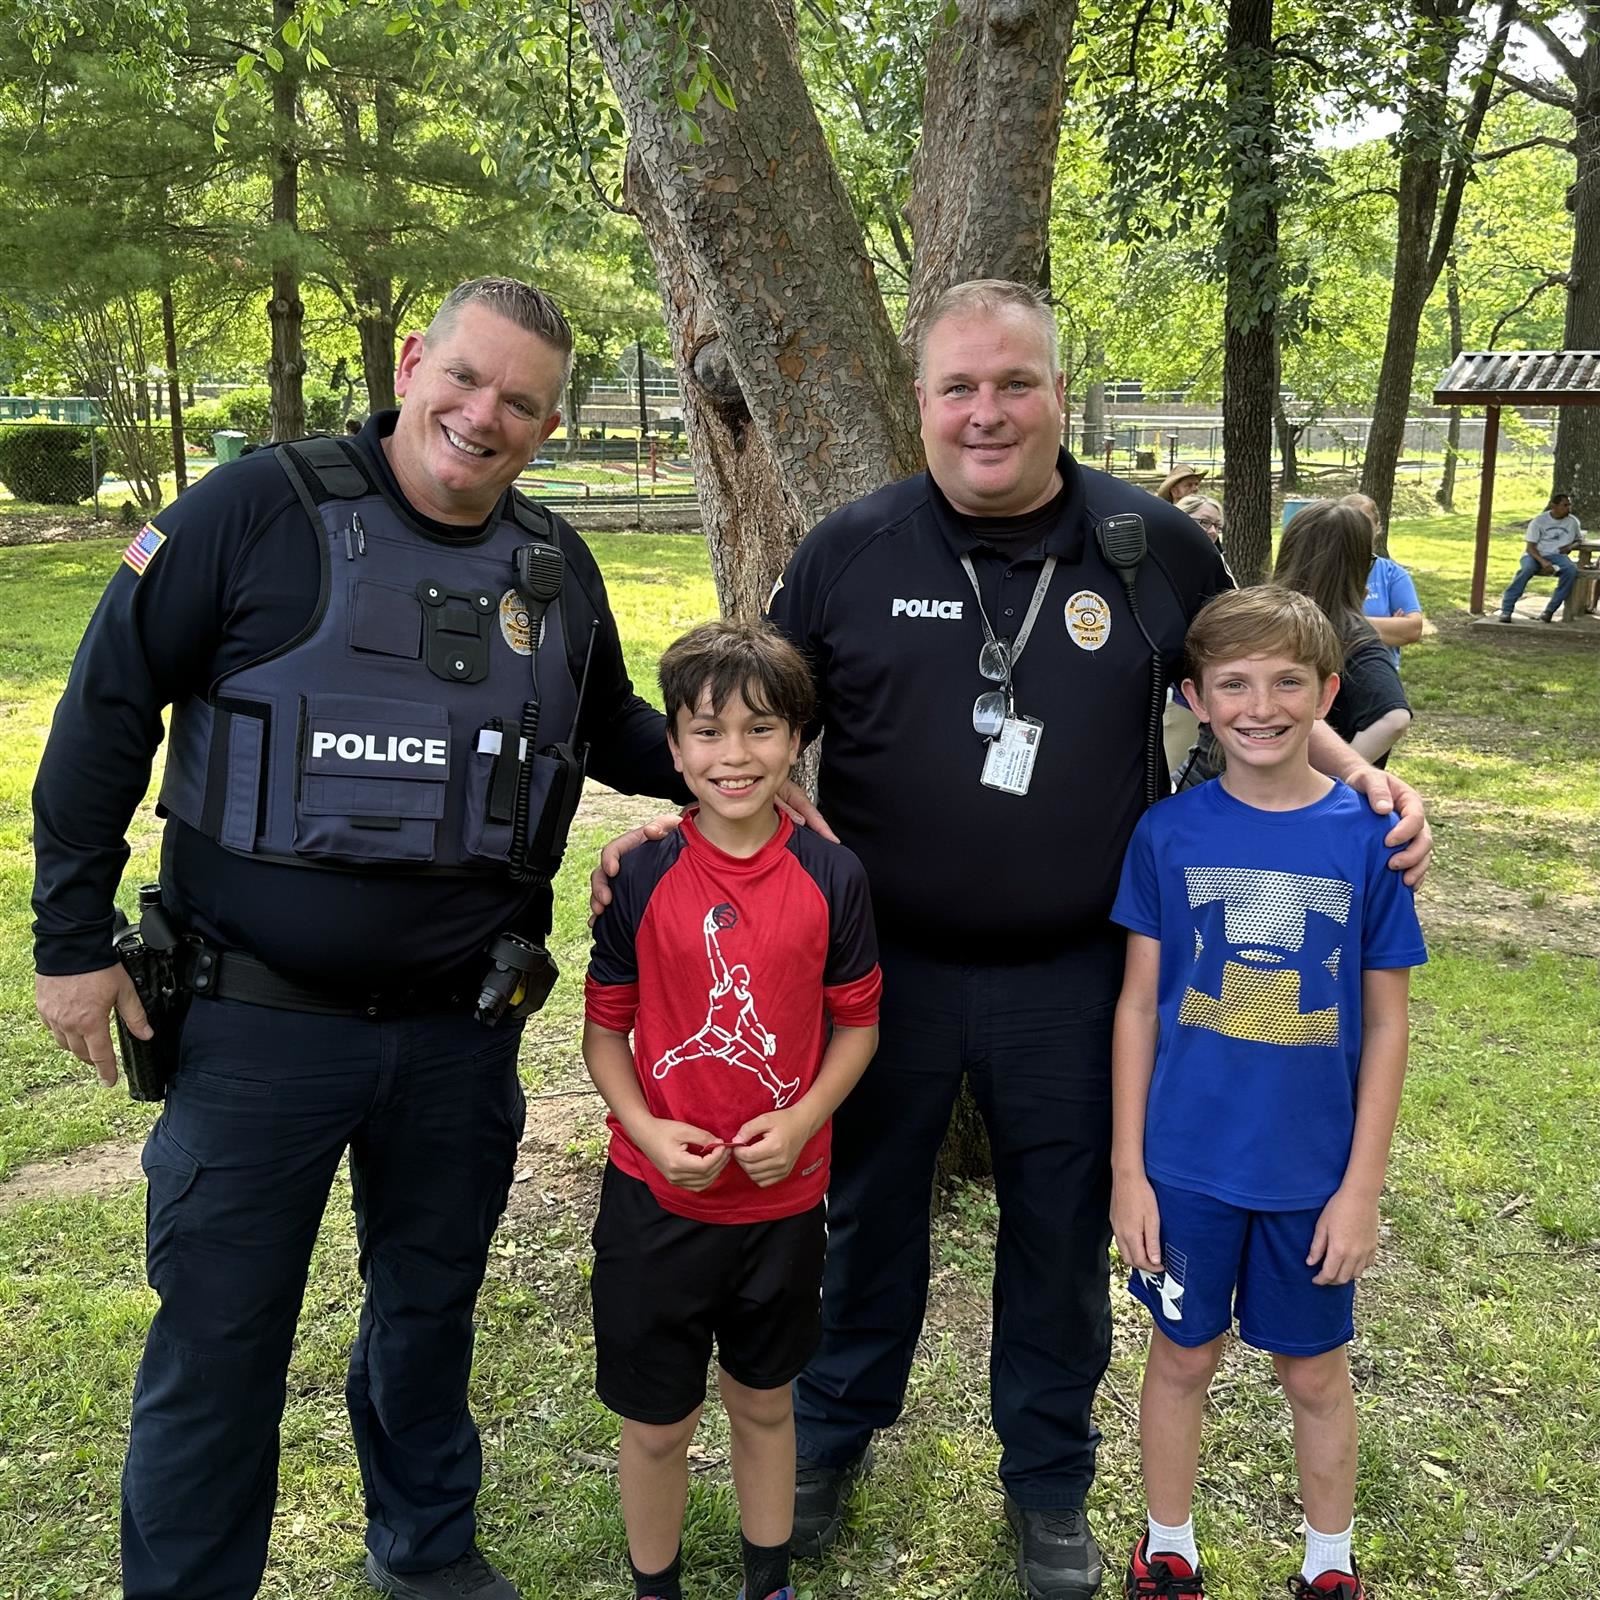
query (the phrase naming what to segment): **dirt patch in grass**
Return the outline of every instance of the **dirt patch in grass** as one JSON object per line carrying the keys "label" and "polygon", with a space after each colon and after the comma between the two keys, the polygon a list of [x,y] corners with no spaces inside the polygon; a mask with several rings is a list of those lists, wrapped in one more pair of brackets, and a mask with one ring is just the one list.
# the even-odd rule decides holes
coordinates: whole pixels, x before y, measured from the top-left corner
{"label": "dirt patch in grass", "polygon": [[63,508],[58,511],[28,512],[0,515],[0,547],[71,542],[113,535],[120,530],[116,520],[96,518],[91,512]]}
{"label": "dirt patch in grass", "polygon": [[139,1159],[143,1138],[119,1139],[88,1146],[68,1155],[19,1167],[0,1187],[0,1211],[28,1202],[99,1193],[144,1179]]}

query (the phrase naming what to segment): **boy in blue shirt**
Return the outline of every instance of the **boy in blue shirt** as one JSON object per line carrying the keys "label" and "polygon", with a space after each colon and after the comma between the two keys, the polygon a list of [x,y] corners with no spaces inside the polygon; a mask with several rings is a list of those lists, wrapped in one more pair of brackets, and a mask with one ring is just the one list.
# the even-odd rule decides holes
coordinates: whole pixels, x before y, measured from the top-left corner
{"label": "boy in blue shirt", "polygon": [[1410,891],[1388,867],[1383,824],[1352,791],[1308,765],[1307,739],[1337,693],[1341,649],[1333,627],[1312,600],[1273,585],[1219,595],[1197,615],[1186,641],[1191,674],[1182,689],[1226,756],[1223,776],[1151,808],[1130,843],[1112,919],[1130,931],[1114,1041],[1113,1228],[1136,1295],[1154,1319],[1141,1403],[1141,1450],[1150,1524],[1130,1558],[1125,1595],[1197,1600],[1205,1593],[1190,1515],[1205,1398],[1233,1321],[1245,1343],[1270,1352],[1292,1410],[1307,1551],[1290,1591],[1304,1600],[1366,1600],[1351,1550],[1356,1464],[1356,1414],[1345,1348],[1353,1333],[1354,1281],[1376,1257],[1381,1190],[1407,1062],[1409,969],[1426,959]]}

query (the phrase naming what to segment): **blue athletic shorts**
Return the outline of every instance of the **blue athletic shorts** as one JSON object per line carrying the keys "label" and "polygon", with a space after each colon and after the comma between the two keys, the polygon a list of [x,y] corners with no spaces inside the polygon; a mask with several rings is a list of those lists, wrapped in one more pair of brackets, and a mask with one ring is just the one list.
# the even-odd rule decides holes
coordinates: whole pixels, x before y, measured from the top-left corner
{"label": "blue athletic shorts", "polygon": [[1353,1336],[1354,1284],[1317,1286],[1312,1280],[1320,1268],[1305,1265],[1320,1210],[1269,1212],[1246,1210],[1200,1193],[1153,1181],[1160,1212],[1163,1273],[1132,1272],[1129,1290],[1148,1308],[1161,1331],[1177,1345],[1198,1348],[1230,1330],[1236,1320],[1243,1342],[1276,1355],[1314,1356],[1346,1344]]}

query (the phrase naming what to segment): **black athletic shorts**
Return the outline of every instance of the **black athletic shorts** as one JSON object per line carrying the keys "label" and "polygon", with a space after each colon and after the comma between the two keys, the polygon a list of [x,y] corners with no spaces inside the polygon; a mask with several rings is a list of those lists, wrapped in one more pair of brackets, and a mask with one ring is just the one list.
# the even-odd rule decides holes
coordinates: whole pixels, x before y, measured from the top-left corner
{"label": "black athletic shorts", "polygon": [[646,1184],[607,1164],[592,1240],[596,1254],[591,1286],[596,1347],[596,1392],[607,1408],[632,1421],[661,1425],[681,1421],[705,1400],[708,1361],[715,1341],[719,1365],[738,1382],[755,1389],[785,1388],[808,1363],[820,1338],[820,1295],[826,1236],[825,1205],[772,1221],[720,1224],[680,1216],[662,1207]]}

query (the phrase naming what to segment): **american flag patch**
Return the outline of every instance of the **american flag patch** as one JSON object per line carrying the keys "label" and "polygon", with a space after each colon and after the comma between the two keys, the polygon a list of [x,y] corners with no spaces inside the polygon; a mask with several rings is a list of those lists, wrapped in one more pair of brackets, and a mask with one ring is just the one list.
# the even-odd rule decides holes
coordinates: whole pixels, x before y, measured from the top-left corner
{"label": "american flag patch", "polygon": [[142,574],[167,537],[147,522],[123,552],[122,560],[137,573]]}

